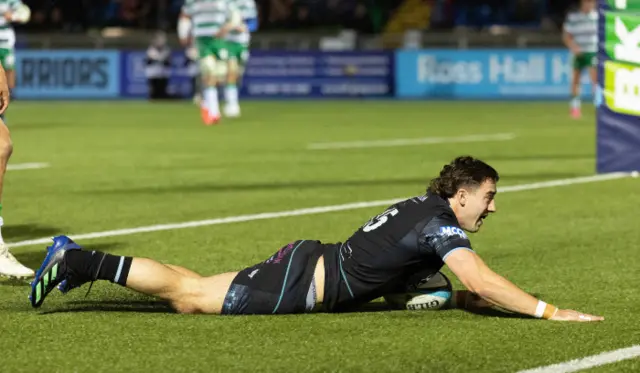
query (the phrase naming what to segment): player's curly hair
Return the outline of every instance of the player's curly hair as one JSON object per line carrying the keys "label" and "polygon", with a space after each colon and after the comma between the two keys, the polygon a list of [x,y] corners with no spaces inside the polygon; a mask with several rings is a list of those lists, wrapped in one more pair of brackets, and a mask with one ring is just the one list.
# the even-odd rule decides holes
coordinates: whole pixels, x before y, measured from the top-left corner
{"label": "player's curly hair", "polygon": [[431,180],[427,190],[445,199],[454,196],[461,187],[469,187],[473,188],[479,186],[488,179],[498,182],[499,178],[498,172],[492,167],[481,160],[468,156],[461,156],[456,158],[450,163],[443,167],[438,177]]}

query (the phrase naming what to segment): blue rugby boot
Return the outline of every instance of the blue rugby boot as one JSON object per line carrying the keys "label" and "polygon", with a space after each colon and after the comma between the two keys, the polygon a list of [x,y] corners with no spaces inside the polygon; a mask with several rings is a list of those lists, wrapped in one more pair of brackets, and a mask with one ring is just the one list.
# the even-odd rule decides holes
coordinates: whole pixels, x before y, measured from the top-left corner
{"label": "blue rugby boot", "polygon": [[[46,296],[61,282],[72,277],[67,268],[65,261],[65,254],[71,250],[82,250],[82,247],[77,244],[68,237],[61,235],[53,238],[53,244],[47,248],[47,254],[41,266],[36,273],[34,281],[31,284],[31,293],[29,298],[33,307],[37,308],[41,306]],[[80,286],[78,285],[72,287]]]}

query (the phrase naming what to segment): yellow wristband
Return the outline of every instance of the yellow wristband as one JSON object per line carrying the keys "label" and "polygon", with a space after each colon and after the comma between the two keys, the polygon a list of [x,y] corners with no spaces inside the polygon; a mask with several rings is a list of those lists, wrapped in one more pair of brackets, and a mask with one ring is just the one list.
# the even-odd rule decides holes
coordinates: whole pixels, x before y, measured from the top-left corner
{"label": "yellow wristband", "polygon": [[544,311],[543,316],[543,318],[548,320],[549,319],[553,318],[556,314],[558,310],[558,308],[552,305],[547,304]]}

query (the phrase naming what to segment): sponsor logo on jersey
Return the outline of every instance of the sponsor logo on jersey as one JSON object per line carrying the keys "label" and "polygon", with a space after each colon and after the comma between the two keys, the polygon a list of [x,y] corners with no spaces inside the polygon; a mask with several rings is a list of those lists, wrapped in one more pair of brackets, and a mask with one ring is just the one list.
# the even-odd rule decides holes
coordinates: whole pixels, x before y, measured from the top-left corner
{"label": "sponsor logo on jersey", "polygon": [[447,226],[443,227],[440,227],[440,232],[439,230],[440,235],[447,237],[452,236],[458,236],[462,238],[467,239],[467,235],[465,233],[461,228],[453,226]]}
{"label": "sponsor logo on jersey", "polygon": [[265,261],[266,264],[274,263],[275,264],[279,264],[291,250],[293,250],[295,241],[294,243],[290,243],[286,246],[282,247],[278,252]]}
{"label": "sponsor logo on jersey", "polygon": [[350,259],[352,256],[353,251],[348,242],[344,243],[346,244],[342,244],[339,250],[340,257],[342,261],[345,261],[346,259]]}
{"label": "sponsor logo on jersey", "polygon": [[253,278],[259,271],[259,269],[255,269],[247,276],[251,279],[253,279]]}

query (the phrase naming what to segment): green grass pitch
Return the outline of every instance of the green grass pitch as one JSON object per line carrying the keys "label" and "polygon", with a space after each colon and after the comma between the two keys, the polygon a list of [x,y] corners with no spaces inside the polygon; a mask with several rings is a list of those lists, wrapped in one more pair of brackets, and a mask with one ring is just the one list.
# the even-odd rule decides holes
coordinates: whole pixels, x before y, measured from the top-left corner
{"label": "green grass pitch", "polygon": [[[3,199],[6,241],[15,242],[61,234],[74,234],[337,204],[414,196],[423,192],[426,184],[451,158],[464,153],[480,157],[495,166],[502,175],[499,187],[594,174],[595,134],[594,111],[587,107],[584,120],[569,120],[567,103],[471,103],[366,101],[336,102],[245,102],[242,118],[209,128],[200,124],[197,108],[187,103],[105,102],[14,102],[7,114],[15,148],[11,163],[47,162],[49,169],[8,171]],[[509,372],[556,363],[633,345],[640,342],[640,275],[639,230],[640,179],[625,179],[501,194],[496,199],[498,210],[471,239],[475,249],[493,269],[551,304],[606,316],[600,324],[574,324],[476,315],[462,311],[406,311],[278,316],[225,317],[173,315],[149,299],[108,283],[97,283],[85,299],[86,286],[64,296],[54,291],[38,311],[30,308],[27,285],[0,280],[0,372]],[[364,209],[78,241],[84,246],[119,254],[150,257],[208,274],[237,270],[267,258],[282,245],[295,239],[342,240],[383,208]],[[308,150],[309,143],[456,136],[512,132],[513,140],[332,150]],[[44,256],[44,245],[17,247],[12,251],[24,263],[36,269]],[[640,371],[639,358],[597,368],[593,372]]]}

